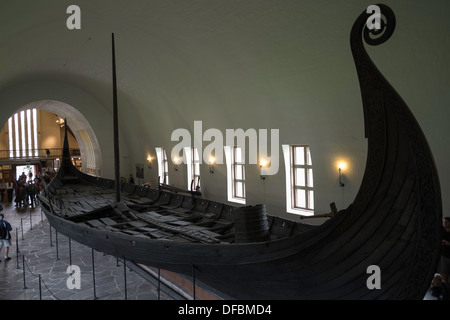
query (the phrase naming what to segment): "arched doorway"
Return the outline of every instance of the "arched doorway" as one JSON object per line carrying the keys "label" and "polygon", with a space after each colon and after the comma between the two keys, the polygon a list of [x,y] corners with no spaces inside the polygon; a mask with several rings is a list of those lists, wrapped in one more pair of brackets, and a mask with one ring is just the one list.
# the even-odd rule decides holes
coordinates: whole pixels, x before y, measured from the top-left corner
{"label": "arched doorway", "polygon": [[27,104],[20,108],[15,112],[19,113],[22,111],[31,109],[44,110],[66,120],[68,125],[72,132],[80,150],[81,162],[82,163],[81,170],[88,174],[96,176],[101,176],[102,160],[100,147],[95,134],[91,126],[85,117],[74,107],[64,102],[53,100],[39,100]]}

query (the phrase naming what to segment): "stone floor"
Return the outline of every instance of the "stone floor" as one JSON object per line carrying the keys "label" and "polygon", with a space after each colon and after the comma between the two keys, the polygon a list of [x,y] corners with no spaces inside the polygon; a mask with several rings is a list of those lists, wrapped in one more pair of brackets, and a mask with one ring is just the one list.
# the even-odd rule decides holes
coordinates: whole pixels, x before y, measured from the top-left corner
{"label": "stone floor", "polygon": [[[18,209],[10,203],[3,203],[5,219],[13,226],[12,239],[9,255],[12,259],[6,262],[4,258],[4,248],[0,254],[0,300],[7,300],[111,300],[158,300],[157,281],[150,281],[137,273],[133,267],[128,265],[124,268],[123,262],[114,257],[100,252],[94,251],[90,248],[75,242],[60,234],[56,234],[55,230],[50,228],[49,224],[39,207],[35,208]],[[161,290],[159,294],[159,300],[170,300],[179,299],[177,295]],[[67,273],[69,265],[78,266],[80,273],[74,273],[70,280],[71,274]],[[94,281],[92,257],[94,257],[95,281],[94,289]],[[74,288],[68,288],[80,283],[80,289]],[[71,280],[80,274],[79,281]]]}

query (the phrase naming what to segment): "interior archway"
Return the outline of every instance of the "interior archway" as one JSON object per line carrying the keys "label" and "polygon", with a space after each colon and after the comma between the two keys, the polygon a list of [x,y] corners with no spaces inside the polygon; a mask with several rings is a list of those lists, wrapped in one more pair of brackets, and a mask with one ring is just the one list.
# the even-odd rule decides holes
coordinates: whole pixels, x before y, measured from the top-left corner
{"label": "interior archway", "polygon": [[101,176],[102,160],[100,147],[96,136],[91,126],[85,117],[74,107],[64,102],[53,100],[39,100],[27,104],[17,110],[18,112],[32,108],[48,111],[66,120],[68,125],[71,129],[79,145],[82,161],[82,171],[89,174],[97,176]]}

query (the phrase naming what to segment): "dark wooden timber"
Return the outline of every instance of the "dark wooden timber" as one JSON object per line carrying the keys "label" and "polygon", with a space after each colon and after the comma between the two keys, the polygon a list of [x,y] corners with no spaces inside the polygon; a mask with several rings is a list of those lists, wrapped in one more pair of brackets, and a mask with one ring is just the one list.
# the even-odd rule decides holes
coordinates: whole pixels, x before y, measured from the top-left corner
{"label": "dark wooden timber", "polygon": [[[240,219],[244,209],[208,200],[194,194],[180,194],[173,190],[153,189],[121,183],[122,203],[114,202],[114,181],[86,175],[76,170],[69,161],[63,161],[64,167],[41,195],[42,208],[52,226],[65,235],[97,250],[121,257],[133,262],[190,275],[195,267],[195,278],[234,298],[241,299],[422,299],[428,289],[440,256],[440,235],[442,208],[438,175],[429,146],[416,120],[404,102],[373,63],[365,50],[364,41],[370,45],[379,45],[392,36],[395,26],[395,17],[391,9],[384,5],[379,5],[383,16],[382,32],[372,32],[365,27],[368,16],[365,10],[358,18],[351,31],[351,47],[360,84],[368,149],[366,168],[360,189],[352,205],[336,213],[322,225],[315,227],[265,214],[265,209],[255,214],[256,218]],[[367,287],[368,269],[373,264],[381,269],[381,289],[371,289]]]}

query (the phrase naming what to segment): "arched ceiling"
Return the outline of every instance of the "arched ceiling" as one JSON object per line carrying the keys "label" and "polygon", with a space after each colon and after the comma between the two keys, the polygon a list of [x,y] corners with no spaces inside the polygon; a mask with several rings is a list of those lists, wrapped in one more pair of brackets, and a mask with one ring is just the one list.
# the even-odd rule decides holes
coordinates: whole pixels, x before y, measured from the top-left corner
{"label": "arched ceiling", "polygon": [[[83,166],[83,172],[88,172],[94,175],[101,176],[102,161],[101,150],[98,140],[91,125],[83,115],[74,107],[64,102],[52,100],[42,100],[40,101],[33,101],[16,111],[19,111],[34,108],[50,112],[66,120],[68,125],[69,126],[77,141],[81,152],[81,155],[84,160],[82,164]],[[88,171],[87,165],[91,166]],[[96,171],[92,171],[94,167]]]}
{"label": "arched ceiling", "polygon": [[[355,171],[355,193],[364,169],[365,156],[361,99],[349,42],[349,34],[356,17],[372,3],[359,0],[340,1],[324,0],[88,0],[68,1],[64,0],[4,1],[0,4],[0,93],[7,92],[10,87],[21,87],[25,83],[58,83],[83,91],[97,102],[94,114],[91,105],[76,105],[61,97],[27,97],[27,91],[21,93],[23,103],[10,108],[15,110],[27,103],[38,100],[56,100],[68,103],[82,112],[97,130],[104,130],[100,143],[104,149],[112,127],[100,122],[103,113],[110,120],[112,112],[111,47],[111,33],[115,33],[116,45],[120,125],[129,154],[130,164],[146,159],[145,153],[153,151],[155,146],[170,146],[170,133],[177,128],[193,129],[194,120],[203,120],[203,128],[231,128],[280,129],[280,143],[308,143],[319,154],[331,153],[329,157],[315,158],[315,163],[324,174],[314,181],[331,181],[335,174],[331,154],[344,153],[362,163]],[[445,150],[450,142],[448,132],[450,69],[448,55],[450,44],[448,17],[450,10],[450,2],[446,0],[423,1],[385,0],[397,15],[397,28],[393,38],[381,48],[370,48],[369,52],[380,69],[406,101],[422,125],[433,150]],[[70,30],[66,27],[67,9],[72,3],[81,7],[81,30]],[[444,166],[450,161],[448,152],[435,151],[436,160],[442,173],[450,174]],[[445,182],[444,190],[450,190],[450,184]]]}
{"label": "arched ceiling", "polygon": [[[92,94],[109,109],[111,104],[111,32],[116,33],[119,93],[123,107],[132,109],[138,117],[157,114],[169,123],[196,113],[200,115],[213,107],[218,119],[236,121],[232,115],[251,103],[255,105],[268,100],[275,104],[282,99],[296,100],[301,91],[319,93],[321,85],[327,87],[327,94],[336,95],[345,93],[344,83],[357,84],[353,73],[342,71],[354,70],[348,44],[349,32],[355,18],[366,6],[359,1],[347,1],[343,4],[335,1],[259,0],[187,0],[76,1],[81,10],[81,30],[68,30],[65,23],[69,16],[66,11],[71,2],[46,0],[32,1],[20,0],[1,3],[0,8],[0,57],[1,65],[0,88],[16,83],[35,80],[58,81],[71,84]],[[409,28],[416,14],[445,16],[444,10],[435,10],[430,6],[421,5],[419,1],[405,3],[390,0],[397,13],[409,20],[399,22],[399,28]],[[445,1],[436,1],[435,6],[447,6]],[[438,26],[443,20],[435,19]]]}

